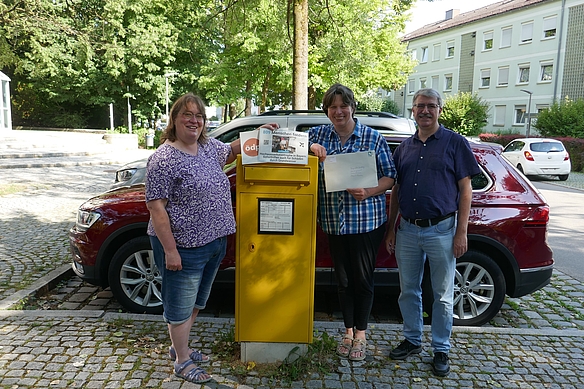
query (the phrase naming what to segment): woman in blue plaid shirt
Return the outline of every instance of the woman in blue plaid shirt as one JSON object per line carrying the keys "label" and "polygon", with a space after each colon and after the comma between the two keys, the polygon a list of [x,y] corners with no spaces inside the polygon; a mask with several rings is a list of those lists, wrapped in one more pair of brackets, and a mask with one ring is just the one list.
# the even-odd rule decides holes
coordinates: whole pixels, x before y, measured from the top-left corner
{"label": "woman in blue plaid shirt", "polygon": [[334,264],[340,304],[344,319],[345,333],[337,348],[337,353],[341,356],[356,361],[366,359],[366,331],[374,296],[374,271],[378,249],[384,237],[387,218],[385,193],[393,186],[396,172],[389,147],[383,136],[373,129],[363,125],[354,117],[356,103],[353,92],[348,88],[340,84],[334,84],[325,94],[323,100],[323,109],[332,123],[310,128],[310,150],[323,162],[327,155],[335,155],[369,151],[373,151],[376,157],[378,185],[370,188],[354,188],[333,192],[326,192],[323,164],[319,167],[319,222],[322,229],[328,236],[331,255]]}

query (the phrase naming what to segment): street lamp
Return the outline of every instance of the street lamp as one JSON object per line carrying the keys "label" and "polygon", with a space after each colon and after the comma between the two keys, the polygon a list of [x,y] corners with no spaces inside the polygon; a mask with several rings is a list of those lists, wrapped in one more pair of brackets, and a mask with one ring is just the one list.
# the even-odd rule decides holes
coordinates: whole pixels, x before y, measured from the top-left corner
{"label": "street lamp", "polygon": [[532,92],[524,89],[522,89],[519,91],[529,94],[528,104],[527,111],[527,123],[526,134],[526,138],[529,138],[530,134],[531,120],[530,113],[531,115],[531,104]]}
{"label": "street lamp", "polygon": [[166,118],[168,124],[169,106],[169,95],[168,97],[169,91],[169,83],[168,78],[170,77],[179,74],[176,72],[171,72],[164,74],[165,79],[166,91],[165,99],[166,103]]}

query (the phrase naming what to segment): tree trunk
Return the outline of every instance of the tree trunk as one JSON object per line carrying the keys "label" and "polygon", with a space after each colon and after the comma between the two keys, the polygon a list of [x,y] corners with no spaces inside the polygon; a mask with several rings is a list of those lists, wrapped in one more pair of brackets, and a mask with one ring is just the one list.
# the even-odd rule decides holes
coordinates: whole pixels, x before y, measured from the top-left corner
{"label": "tree trunk", "polygon": [[294,0],[294,44],[293,67],[293,109],[307,109],[308,101],[308,90],[307,86],[308,82],[308,0]]}
{"label": "tree trunk", "polygon": [[248,80],[246,83],[246,89],[245,108],[245,116],[249,116],[251,115],[252,107],[252,102],[251,98],[247,97],[251,94],[251,89],[252,85],[251,81]]}

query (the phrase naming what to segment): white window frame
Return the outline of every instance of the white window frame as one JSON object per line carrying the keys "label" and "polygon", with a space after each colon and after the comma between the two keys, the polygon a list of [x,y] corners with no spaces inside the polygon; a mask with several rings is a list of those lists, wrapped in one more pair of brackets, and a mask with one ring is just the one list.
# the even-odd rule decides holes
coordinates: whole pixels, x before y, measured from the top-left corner
{"label": "white window frame", "polygon": [[453,41],[448,41],[446,45],[446,57],[444,58],[453,58],[455,53],[455,42]]}
{"label": "white window frame", "polygon": [[[517,80],[517,84],[522,85],[527,84],[529,83],[530,75],[530,64],[520,64],[518,67]],[[526,75],[524,74],[526,73],[527,78],[526,80],[522,80],[522,76]]]}
{"label": "white window frame", "polygon": [[537,82],[544,83],[551,83],[553,79],[553,62],[541,62],[540,65],[539,81]]}
{"label": "white window frame", "polygon": [[428,61],[428,46],[424,46],[426,47],[422,47],[421,50],[420,63],[427,63]]}
{"label": "white window frame", "polygon": [[434,61],[438,61],[440,60],[441,44],[435,44],[433,47],[433,56],[432,60]]}
{"label": "white window frame", "polygon": [[509,83],[509,68],[510,67],[506,66],[504,67],[500,67],[498,68],[498,72],[497,87],[507,87]]}
{"label": "white window frame", "polygon": [[527,112],[526,105],[515,105],[514,110],[513,125],[517,126],[522,125],[526,123]]}
{"label": "white window frame", "polygon": [[490,87],[491,75],[491,69],[482,69],[481,72],[480,88],[488,88]]}
{"label": "white window frame", "polygon": [[413,79],[409,79],[408,82],[408,94],[412,95],[413,94],[415,93],[415,80]]}
{"label": "white window frame", "polygon": [[453,87],[453,75],[451,74],[446,74],[444,77],[445,80],[444,85],[444,91],[452,91]]}
{"label": "white window frame", "polygon": [[432,76],[432,82],[431,80],[432,86],[431,84],[432,89],[437,90],[438,92],[439,88],[439,76]]}
{"label": "white window frame", "polygon": [[534,24],[533,21],[532,21],[521,24],[521,29],[520,44],[527,44],[532,42],[533,40],[533,28]]}
{"label": "white window frame", "polygon": [[493,36],[494,36],[493,31],[488,31],[490,32],[484,32],[483,35],[483,46],[482,51],[492,51],[494,44],[493,46],[494,41]]}
{"label": "white window frame", "polygon": [[511,47],[512,41],[512,27],[506,27],[501,29],[501,37],[500,48],[502,48]]}
{"label": "white window frame", "polygon": [[493,126],[501,127],[505,127],[506,115],[506,105],[495,105],[493,122]]}
{"label": "white window frame", "polygon": [[547,40],[555,38],[555,37],[557,33],[557,18],[554,14],[554,16],[545,18],[543,19],[542,40]]}

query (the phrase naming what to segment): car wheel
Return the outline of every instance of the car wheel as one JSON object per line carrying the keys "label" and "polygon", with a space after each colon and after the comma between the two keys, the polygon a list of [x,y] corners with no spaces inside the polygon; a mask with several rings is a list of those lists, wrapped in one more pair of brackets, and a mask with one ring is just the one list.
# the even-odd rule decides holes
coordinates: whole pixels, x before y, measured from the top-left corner
{"label": "car wheel", "polygon": [[524,174],[524,172],[523,168],[521,164],[519,164],[518,163],[517,168],[520,172]]}
{"label": "car wheel", "polygon": [[567,174],[563,175],[559,175],[558,177],[560,181],[566,181],[568,179],[569,175]]}
{"label": "car wheel", "polygon": [[155,263],[149,237],[143,236],[132,239],[119,248],[113,257],[109,270],[109,285],[114,296],[122,306],[130,312],[138,313],[161,314],[163,309],[161,293],[162,277]]}
{"label": "car wheel", "polygon": [[461,326],[480,326],[490,321],[499,311],[504,301],[506,290],[505,278],[500,268],[489,256],[477,251],[469,250],[465,255],[457,260],[454,291],[454,325]]}

